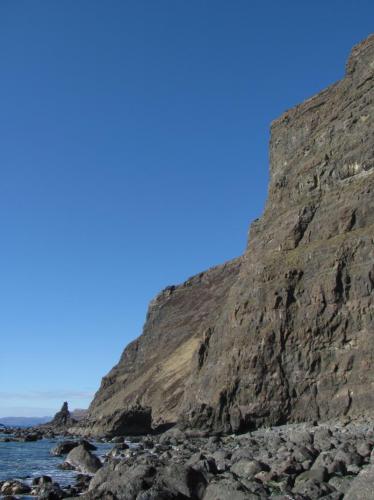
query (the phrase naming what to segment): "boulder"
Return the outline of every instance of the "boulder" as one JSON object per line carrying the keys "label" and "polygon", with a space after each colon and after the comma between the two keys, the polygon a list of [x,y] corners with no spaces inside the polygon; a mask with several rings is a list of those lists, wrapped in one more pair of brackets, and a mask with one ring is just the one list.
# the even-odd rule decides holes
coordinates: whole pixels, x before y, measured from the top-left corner
{"label": "boulder", "polygon": [[32,481],[32,486],[39,486],[52,483],[52,478],[49,476],[45,475],[34,478]]}
{"label": "boulder", "polygon": [[29,493],[31,489],[28,485],[20,481],[16,480],[8,480],[10,481],[5,481],[2,485],[0,491],[3,496],[21,495]]}
{"label": "boulder", "polygon": [[55,446],[55,447],[51,449],[51,455],[57,456],[61,456],[66,455],[74,448],[80,445],[77,441],[63,441],[59,443]]}
{"label": "boulder", "polygon": [[269,466],[258,461],[254,460],[248,460],[242,459],[234,464],[231,468],[231,472],[240,477],[248,479],[254,479],[257,474],[262,471],[268,471],[270,470]]}
{"label": "boulder", "polygon": [[228,479],[223,479],[223,480],[211,482],[207,487],[204,495],[203,500],[259,500],[259,496],[247,490],[240,482]]}
{"label": "boulder", "polygon": [[79,445],[71,450],[67,456],[65,462],[73,467],[80,472],[85,473],[90,473],[94,474],[103,466],[99,458],[86,449],[83,445]]}
{"label": "boulder", "polygon": [[344,498],[348,500],[374,500],[374,466],[369,466],[361,471],[357,476],[351,483],[346,492]]}

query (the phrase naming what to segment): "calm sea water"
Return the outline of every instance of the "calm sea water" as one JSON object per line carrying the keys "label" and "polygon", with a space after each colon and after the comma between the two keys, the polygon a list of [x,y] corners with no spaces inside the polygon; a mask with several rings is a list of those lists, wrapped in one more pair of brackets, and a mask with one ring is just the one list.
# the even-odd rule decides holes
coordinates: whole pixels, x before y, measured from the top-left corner
{"label": "calm sea water", "polygon": [[[58,468],[58,465],[64,461],[64,457],[58,457],[50,455],[50,451],[61,439],[45,439],[35,442],[0,442],[0,480],[13,479],[19,479],[29,484],[33,478],[42,475],[47,475],[51,477],[62,486],[74,483],[76,474],[74,471],[65,471]],[[93,452],[101,458],[114,446],[112,444],[94,442],[98,449]]]}

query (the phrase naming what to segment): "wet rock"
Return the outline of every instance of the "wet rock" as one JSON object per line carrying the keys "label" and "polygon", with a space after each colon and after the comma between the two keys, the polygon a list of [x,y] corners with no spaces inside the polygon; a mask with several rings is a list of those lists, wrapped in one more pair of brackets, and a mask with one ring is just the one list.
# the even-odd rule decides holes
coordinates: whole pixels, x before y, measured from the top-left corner
{"label": "wet rock", "polygon": [[67,454],[74,448],[79,445],[79,443],[75,441],[61,441],[63,442],[57,444],[51,451],[50,453],[55,456],[62,456]]}
{"label": "wet rock", "polygon": [[116,436],[112,438],[111,437],[110,442],[115,443],[123,443],[125,439],[124,436]]}
{"label": "wet rock", "polygon": [[29,433],[25,435],[22,439],[23,441],[28,442],[34,442],[39,440],[43,437],[41,433],[36,432],[34,433]]}
{"label": "wet rock", "polygon": [[153,438],[147,437],[143,439],[143,444],[146,449],[153,449],[155,445]]}
{"label": "wet rock", "polygon": [[32,481],[32,486],[39,486],[52,483],[52,478],[49,476],[44,475],[34,478]]}
{"label": "wet rock", "polygon": [[59,469],[64,470],[75,470],[75,467],[71,464],[67,462],[64,462],[58,465],[58,467]]}
{"label": "wet rock", "polygon": [[67,456],[65,463],[69,464],[79,471],[83,473],[95,473],[102,465],[100,459],[89,451],[85,449],[84,445],[79,445],[71,450]]}
{"label": "wet rock", "polygon": [[17,480],[10,480],[3,482],[3,483],[0,490],[1,494],[5,496],[10,495],[10,496],[15,495],[20,495],[30,493],[31,489],[28,485]]}
{"label": "wet rock", "polygon": [[97,450],[97,446],[96,446],[90,442],[85,439],[82,439],[79,441],[79,445],[82,445],[85,449],[89,451],[93,451]]}
{"label": "wet rock", "polygon": [[59,500],[68,496],[66,492],[63,491],[57,483],[46,483],[40,485],[36,488],[33,488],[32,493],[37,496],[38,500]]}
{"label": "wet rock", "polygon": [[84,439],[78,440],[80,441],[65,440],[59,443],[52,449],[50,453],[55,456],[62,456],[67,454],[74,448],[80,445],[84,447],[85,449],[89,451],[93,451],[97,449],[97,447],[88,441]]}

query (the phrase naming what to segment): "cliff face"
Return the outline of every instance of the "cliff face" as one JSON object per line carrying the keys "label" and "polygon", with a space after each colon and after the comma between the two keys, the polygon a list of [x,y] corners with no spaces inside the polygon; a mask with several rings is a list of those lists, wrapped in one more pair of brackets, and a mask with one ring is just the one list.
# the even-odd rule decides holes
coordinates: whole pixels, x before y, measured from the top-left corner
{"label": "cliff face", "polygon": [[229,431],[251,426],[309,419],[325,419],[350,413],[374,412],[374,309],[373,304],[374,268],[374,35],[354,49],[348,62],[346,75],[343,80],[286,113],[272,124],[270,149],[271,177],[268,202],[263,217],[251,226],[249,242],[238,279],[231,290],[226,305],[214,326],[203,363],[195,362],[194,376],[186,393],[183,415],[187,424]]}
{"label": "cliff face", "polygon": [[199,275],[180,287],[166,290],[151,303],[143,335],[126,349],[119,363],[105,379],[91,406],[90,413],[98,431],[100,418],[108,421],[116,410],[122,414],[133,404],[152,408],[153,423],[179,421],[184,425],[212,430],[236,431],[254,426],[300,420],[323,419],[348,414],[374,413],[374,309],[373,305],[374,275],[374,35],[352,49],[344,79],[286,113],[272,124],[270,149],[271,175],[268,200],[263,216],[251,225],[248,249],[241,259]]}
{"label": "cliff face", "polygon": [[175,422],[178,417],[185,384],[190,375],[192,358],[204,336],[209,335],[208,329],[224,306],[228,291],[236,279],[240,266],[240,259],[236,259],[221,266],[215,267],[188,280],[183,285],[169,287],[164,290],[150,303],[143,334],[126,348],[119,362],[104,379],[89,409],[90,420],[85,430],[95,434],[142,433],[150,429],[151,424],[155,426]]}

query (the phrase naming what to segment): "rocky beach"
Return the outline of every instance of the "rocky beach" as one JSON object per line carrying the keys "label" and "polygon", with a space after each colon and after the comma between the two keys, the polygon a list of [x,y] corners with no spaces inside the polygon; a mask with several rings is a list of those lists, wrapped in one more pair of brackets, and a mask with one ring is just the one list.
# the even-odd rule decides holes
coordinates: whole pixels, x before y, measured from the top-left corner
{"label": "rocky beach", "polygon": [[[6,498],[30,497],[50,500],[63,498],[159,500],[163,499],[224,500],[249,500],[273,498],[279,500],[303,500],[323,498],[333,500],[364,500],[373,498],[374,458],[374,420],[352,420],[348,418],[321,424],[313,423],[292,424],[264,428],[238,435],[210,435],[173,428],[161,434],[134,437],[120,436],[107,440],[106,451],[99,460],[97,448],[87,441],[69,436],[60,437],[49,453],[62,458],[59,467],[73,472],[69,477],[71,484],[60,484],[48,475],[36,476],[28,481],[12,479],[0,481],[0,492]],[[29,440],[31,447],[35,440],[35,431],[25,431],[15,439]],[[48,435],[39,430],[38,439],[48,439]]]}

